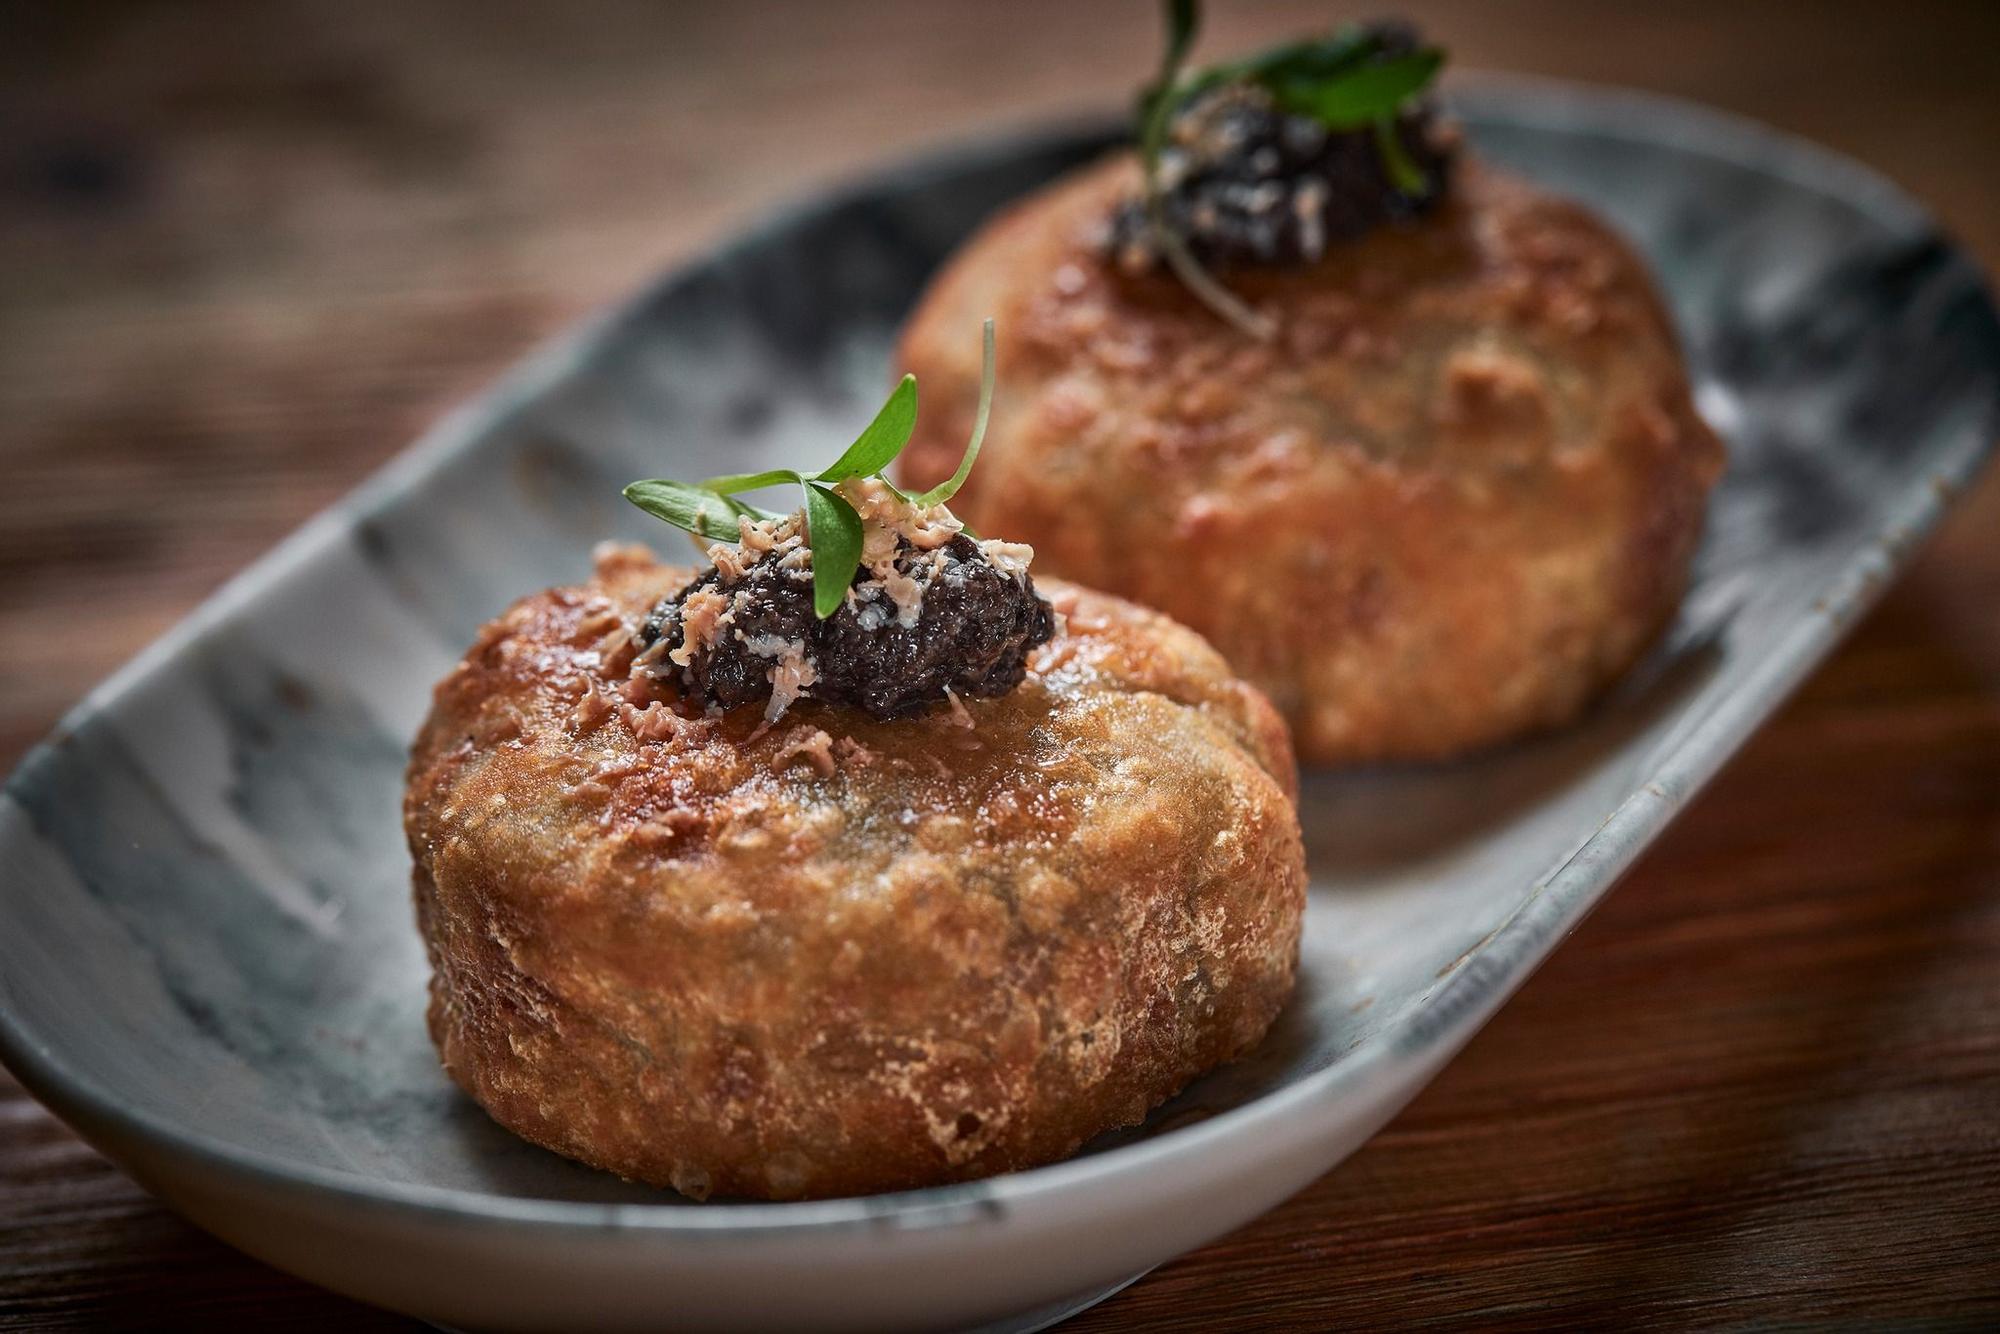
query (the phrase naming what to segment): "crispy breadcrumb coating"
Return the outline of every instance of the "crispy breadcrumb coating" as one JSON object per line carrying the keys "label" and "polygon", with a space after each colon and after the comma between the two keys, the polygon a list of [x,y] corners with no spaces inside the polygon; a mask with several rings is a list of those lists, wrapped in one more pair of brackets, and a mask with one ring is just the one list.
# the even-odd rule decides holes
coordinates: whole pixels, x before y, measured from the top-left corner
{"label": "crispy breadcrumb coating", "polygon": [[691,575],[631,548],[606,551],[591,583],[529,596],[492,623],[444,682],[414,749],[405,807],[419,918],[434,970],[429,1024],[450,1074],[504,1126],[570,1157],[689,1194],[793,1199],[917,1187],[1050,1162],[1112,1127],[1136,1121],[1198,1074],[1256,1045],[1291,991],[1304,903],[1304,870],[1289,744],[1277,713],[1194,634],[1152,612],[1050,580],[1042,588],[1067,624],[1030,657],[1025,681],[1003,698],[959,700],[924,717],[877,722],[858,709],[802,697],[775,727],[754,706],[711,717],[675,698],[672,680],[633,673],[632,630]]}
{"label": "crispy breadcrumb coating", "polygon": [[1040,569],[1155,606],[1203,634],[1287,714],[1301,759],[1318,764],[1446,756],[1569,720],[1633,662],[1675,611],[1723,452],[1696,412],[1673,330],[1643,266],[1625,243],[1587,210],[1465,161],[1432,211],[1332,247],[1312,266],[1232,268],[1231,289],[1279,326],[1266,344],[1219,320],[1168,273],[1127,274],[1107,251],[1107,220],[1139,190],[1137,166],[1122,155],[1069,177],[1000,215],[945,268],[907,327],[899,360],[923,382],[927,409],[901,462],[904,481],[925,486],[952,468],[975,401],[980,368],[964,349],[963,327],[989,313],[997,318],[1003,374],[980,467],[953,505],[968,523],[1034,544]]}

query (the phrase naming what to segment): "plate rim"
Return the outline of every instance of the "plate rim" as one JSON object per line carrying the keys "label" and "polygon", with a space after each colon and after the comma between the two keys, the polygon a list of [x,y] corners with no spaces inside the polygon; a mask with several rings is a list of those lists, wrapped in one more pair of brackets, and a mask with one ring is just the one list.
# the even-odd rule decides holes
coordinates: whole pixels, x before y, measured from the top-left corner
{"label": "plate rim", "polygon": [[[1567,860],[1545,874],[1473,957],[1438,985],[1422,1008],[1349,1055],[1249,1102],[1146,1140],[976,1181],[887,1194],[800,1202],[606,1203],[500,1196],[462,1187],[411,1183],[295,1162],[182,1127],[76,1072],[17,1017],[0,976],[0,1059],[32,1094],[64,1119],[144,1143],[187,1166],[219,1172],[237,1184],[440,1221],[517,1229],[743,1237],[889,1226],[899,1232],[998,1219],[1008,1207],[1142,1173],[1262,1127],[1276,1127],[1335,1100],[1383,1068],[1402,1070],[1415,1089],[1475,1034],[1607,892],[1626,868],[1870,605],[1994,450],[2000,398],[1988,406],[1988,430],[1923,485],[1916,485],[1830,580],[1819,611],[1803,618],[1734,691],[1687,725],[1656,761],[1651,779],[1619,805]],[[1038,119],[951,141],[834,183],[754,219],[733,237],[700,250],[532,348],[485,388],[453,407],[397,455],[245,568],[90,692],[21,761],[4,785],[5,800],[54,757],[68,734],[148,680],[166,663],[251,606],[269,587],[342,541],[355,524],[472,447],[487,427],[559,380],[685,277],[757,246],[771,235],[866,197],[903,190],[1002,155],[1053,149],[1107,136],[1118,124],[1099,114]],[[1738,115],[1662,94],[1533,76],[1467,70],[1447,88],[1450,101],[1492,122],[1598,132],[1667,146],[1782,178],[1793,186],[1847,203],[1894,233],[1937,234],[1956,256],[1968,253],[1912,196],[1876,170],[1804,138]],[[1975,261],[1972,276],[1990,311],[1995,305],[1991,282]]]}

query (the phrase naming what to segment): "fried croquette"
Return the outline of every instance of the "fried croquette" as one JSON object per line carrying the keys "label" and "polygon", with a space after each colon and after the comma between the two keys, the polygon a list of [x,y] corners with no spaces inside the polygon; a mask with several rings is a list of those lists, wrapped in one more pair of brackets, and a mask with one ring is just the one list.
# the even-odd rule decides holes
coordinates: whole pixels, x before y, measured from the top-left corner
{"label": "fried croquette", "polygon": [[1056,581],[1042,587],[1061,623],[1011,692],[891,720],[805,694],[773,725],[757,706],[703,709],[677,697],[675,680],[632,671],[637,629],[695,575],[630,547],[605,552],[590,583],[528,596],[490,624],[438,691],[414,751],[405,806],[419,920],[434,971],[428,1023],[450,1075],[504,1126],[563,1155],[689,1195],[797,1199],[921,1187],[1051,1162],[1110,1128],[1135,1122],[1194,1077],[1257,1044],[1292,989],[1304,903],[1304,871],[1289,740],[1277,712],[1194,633],[1149,610]]}
{"label": "fried croquette", "polygon": [[1568,721],[1636,660],[1677,609],[1722,447],[1696,412],[1670,320],[1633,250],[1587,210],[1467,160],[1425,213],[1332,245],[1307,264],[1243,264],[1221,271],[1233,291],[1276,327],[1265,342],[1218,318],[1169,272],[1121,265],[1108,230],[1140,189],[1136,163],[1121,155],[1062,180],[995,219],[944,269],[908,324],[900,349],[932,405],[901,463],[904,483],[921,485],[949,471],[978,379],[957,332],[978,313],[998,316],[1002,384],[980,470],[954,504],[969,524],[1034,544],[1043,569],[1154,607],[1201,633],[1286,714],[1301,760],[1318,765],[1444,757]]}

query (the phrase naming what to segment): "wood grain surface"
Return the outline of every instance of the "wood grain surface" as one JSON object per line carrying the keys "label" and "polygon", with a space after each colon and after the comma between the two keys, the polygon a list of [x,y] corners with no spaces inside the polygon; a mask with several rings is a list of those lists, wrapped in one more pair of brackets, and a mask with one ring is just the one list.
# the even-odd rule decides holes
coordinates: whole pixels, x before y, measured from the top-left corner
{"label": "wood grain surface", "polygon": [[[1028,118],[1121,104],[1155,50],[1145,3],[401,4],[13,4],[0,8],[0,767],[8,766],[91,684],[540,338],[780,201],[922,145]],[[1272,1214],[1155,1274],[1073,1324],[1075,1330],[1305,1327],[2000,1323],[2000,477],[1988,477],[1867,622],[1442,1078],[1365,1150]],[[1673,91],[1757,117],[1856,154],[1925,198],[1990,265],[2000,260],[2000,5],[1942,3],[1439,3],[1407,6],[1469,64]],[[0,1075],[0,1321],[29,1328],[184,1325],[407,1326],[238,1257],[162,1209]],[[1210,50],[1226,50],[1327,21],[1325,4],[1214,1]]]}

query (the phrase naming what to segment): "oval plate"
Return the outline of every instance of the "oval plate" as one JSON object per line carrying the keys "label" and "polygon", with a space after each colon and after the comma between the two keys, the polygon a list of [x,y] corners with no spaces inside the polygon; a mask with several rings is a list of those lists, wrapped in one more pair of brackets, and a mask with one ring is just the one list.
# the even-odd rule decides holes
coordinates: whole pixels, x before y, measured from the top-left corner
{"label": "oval plate", "polygon": [[2000,415],[2000,328],[1976,270],[1903,195],[1846,161],[1740,121],[1656,99],[1504,80],[1462,86],[1456,104],[1481,154],[1602,209],[1645,250],[1670,295],[1699,376],[1699,403],[1733,450],[1683,615],[1652,659],[1582,726],[1452,767],[1309,778],[1301,805],[1313,876],[1300,992],[1261,1051],[1066,1163],[962,1187],[801,1205],[693,1204],[570,1164],[502,1132],[444,1079],[423,1028],[425,964],[412,923],[399,805],[405,747],[439,678],[486,619],[520,593],[582,576],[598,539],[661,540],[662,530],[618,498],[630,477],[736,471],[819,457],[873,411],[896,324],[939,261],[997,206],[1104,148],[1102,128],[1012,138],[934,158],[797,210],[554,343],[236,581],[92,696],[20,767],[0,803],[0,1054],[38,1096],[187,1217],[255,1256],[354,1296],[446,1323],[485,1327],[936,1328],[1002,1319],[1022,1328],[1246,1221],[1327,1170],[1389,1118],[1461,1047],[1839,636],[1980,462]]}

